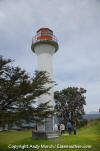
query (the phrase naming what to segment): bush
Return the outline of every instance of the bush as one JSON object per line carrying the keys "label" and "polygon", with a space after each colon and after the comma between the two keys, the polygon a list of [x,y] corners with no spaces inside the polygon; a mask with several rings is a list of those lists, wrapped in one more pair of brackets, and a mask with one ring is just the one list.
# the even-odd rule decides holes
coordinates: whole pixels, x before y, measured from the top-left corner
{"label": "bush", "polygon": [[77,128],[80,128],[86,126],[88,123],[89,122],[85,119],[77,123]]}

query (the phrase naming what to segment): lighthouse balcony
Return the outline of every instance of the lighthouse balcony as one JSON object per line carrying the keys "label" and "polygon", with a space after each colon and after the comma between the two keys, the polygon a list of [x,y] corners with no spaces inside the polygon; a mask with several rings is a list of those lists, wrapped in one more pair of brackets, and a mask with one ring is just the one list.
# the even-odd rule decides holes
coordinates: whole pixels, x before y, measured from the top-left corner
{"label": "lighthouse balcony", "polygon": [[32,38],[32,43],[31,48],[33,51],[34,52],[35,52],[34,49],[36,45],[41,44],[47,44],[51,45],[55,47],[55,53],[58,49],[58,44],[57,39],[53,34],[52,37],[48,36],[43,36],[45,35],[38,37],[37,35]]}
{"label": "lighthouse balcony", "polygon": [[57,42],[57,39],[55,35],[50,35],[52,36],[46,35],[40,35],[42,36],[35,35],[34,37],[33,35],[32,42],[33,44],[39,41],[48,40],[52,41]]}

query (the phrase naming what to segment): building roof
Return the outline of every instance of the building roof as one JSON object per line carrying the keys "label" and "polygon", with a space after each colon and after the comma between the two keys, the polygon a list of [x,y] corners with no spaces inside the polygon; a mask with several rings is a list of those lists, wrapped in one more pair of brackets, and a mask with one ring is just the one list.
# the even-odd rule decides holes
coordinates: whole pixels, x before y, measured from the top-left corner
{"label": "building roof", "polygon": [[53,31],[51,29],[47,28],[40,28],[37,32],[44,30],[49,31],[53,33]]}

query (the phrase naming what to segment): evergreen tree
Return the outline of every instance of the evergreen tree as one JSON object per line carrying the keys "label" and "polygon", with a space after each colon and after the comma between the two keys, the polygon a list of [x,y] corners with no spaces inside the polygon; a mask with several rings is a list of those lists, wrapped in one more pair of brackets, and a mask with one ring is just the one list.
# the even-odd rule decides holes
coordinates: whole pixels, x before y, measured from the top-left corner
{"label": "evergreen tree", "polygon": [[5,124],[8,124],[8,127],[12,127],[13,123],[14,123],[17,125],[22,125],[25,121],[30,122],[42,122],[44,118],[46,118],[50,116],[50,115],[54,113],[54,111],[52,111],[50,106],[47,104],[50,102],[48,102],[41,104],[38,106],[35,105],[36,101],[35,102],[36,98],[37,98],[43,94],[48,93],[51,88],[52,87],[45,87],[45,84],[53,83],[49,77],[49,74],[45,72],[41,71],[40,72],[36,71],[35,72],[33,77],[31,79],[30,77],[26,71],[21,69],[20,67],[15,67],[10,65],[12,61],[13,60],[7,59],[9,60],[2,58],[4,57],[0,56],[0,125],[5,128]]}
{"label": "evergreen tree", "polygon": [[86,96],[85,98],[84,93],[86,93],[86,90],[83,88],[71,87],[69,87],[60,91],[56,91],[54,94],[55,100],[56,100],[56,104],[55,108],[57,112],[57,115],[60,121],[61,122],[59,123],[64,122],[66,126],[67,121],[70,120],[73,122],[71,123],[78,121],[79,117],[80,119],[84,113],[84,105],[86,105],[86,100],[85,102]]}

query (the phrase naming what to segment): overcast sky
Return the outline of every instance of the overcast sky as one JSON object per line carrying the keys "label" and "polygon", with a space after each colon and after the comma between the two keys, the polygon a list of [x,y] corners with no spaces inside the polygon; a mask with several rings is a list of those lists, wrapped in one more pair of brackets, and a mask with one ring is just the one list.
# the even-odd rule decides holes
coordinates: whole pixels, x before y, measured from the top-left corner
{"label": "overcast sky", "polygon": [[31,47],[32,37],[40,27],[45,27],[49,28],[54,31],[54,33],[57,37],[59,44],[59,50],[53,57],[53,69],[54,79],[58,85],[55,89],[59,90],[71,86],[78,87],[82,87],[87,90],[86,99],[87,105],[85,109],[87,113],[93,111],[98,111],[100,104],[100,0],[0,0],[0,54],[7,58],[15,59],[14,65],[18,65],[24,69],[26,69],[31,75],[37,68],[37,58],[35,54],[31,51]]}

